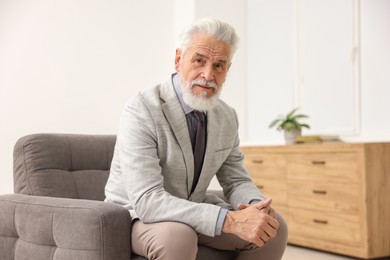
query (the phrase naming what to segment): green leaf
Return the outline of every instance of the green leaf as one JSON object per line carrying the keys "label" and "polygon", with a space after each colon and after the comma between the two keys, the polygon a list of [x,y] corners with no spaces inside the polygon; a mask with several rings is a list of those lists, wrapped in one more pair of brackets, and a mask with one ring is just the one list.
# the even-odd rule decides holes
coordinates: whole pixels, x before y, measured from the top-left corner
{"label": "green leaf", "polygon": [[297,114],[299,115],[296,115],[295,114],[294,119],[299,119],[302,118],[300,119],[304,118],[308,118],[308,116],[303,114]]}
{"label": "green leaf", "polygon": [[274,120],[273,120],[269,126],[269,128],[271,128],[275,126],[280,122],[283,120],[279,118]]}
{"label": "green leaf", "polygon": [[286,118],[289,119],[290,119],[299,108],[297,108],[293,109],[290,113],[287,114]]}
{"label": "green leaf", "polygon": [[300,124],[301,128],[305,128],[310,129],[310,126],[307,124],[301,124],[301,126]]}
{"label": "green leaf", "polygon": [[282,128],[285,130],[289,131],[295,129],[296,129],[296,124],[293,122],[289,121],[285,121],[282,125]]}

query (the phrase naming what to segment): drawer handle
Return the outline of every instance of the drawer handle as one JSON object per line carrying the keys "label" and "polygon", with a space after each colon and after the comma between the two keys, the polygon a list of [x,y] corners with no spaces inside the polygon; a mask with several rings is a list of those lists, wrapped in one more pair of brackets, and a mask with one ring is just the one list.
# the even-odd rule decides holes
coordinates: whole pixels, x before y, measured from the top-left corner
{"label": "drawer handle", "polygon": [[263,162],[263,160],[259,160],[256,159],[252,160],[253,163],[258,164],[262,164]]}
{"label": "drawer handle", "polygon": [[326,161],[312,161],[312,164],[315,165],[325,165],[326,163]]}
{"label": "drawer handle", "polygon": [[256,186],[260,189],[264,189],[264,186],[262,185],[258,185]]}
{"label": "drawer handle", "polygon": [[325,190],[314,190],[312,191],[314,194],[325,195],[327,194],[327,191]]}
{"label": "drawer handle", "polygon": [[313,222],[317,224],[321,224],[325,225],[328,224],[328,221],[326,220],[313,219]]}

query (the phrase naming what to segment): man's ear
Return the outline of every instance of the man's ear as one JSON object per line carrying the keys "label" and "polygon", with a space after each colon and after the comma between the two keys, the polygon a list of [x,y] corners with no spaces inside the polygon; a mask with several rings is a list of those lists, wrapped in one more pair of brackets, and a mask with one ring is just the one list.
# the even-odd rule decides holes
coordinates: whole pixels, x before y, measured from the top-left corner
{"label": "man's ear", "polygon": [[180,67],[181,54],[181,50],[178,48],[176,49],[175,60],[175,68],[176,72],[178,72]]}

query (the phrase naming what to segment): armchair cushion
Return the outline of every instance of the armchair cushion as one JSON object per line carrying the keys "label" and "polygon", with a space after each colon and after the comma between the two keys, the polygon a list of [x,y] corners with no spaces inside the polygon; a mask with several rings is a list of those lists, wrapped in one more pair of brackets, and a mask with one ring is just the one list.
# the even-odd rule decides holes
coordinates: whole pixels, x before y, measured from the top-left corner
{"label": "armchair cushion", "polygon": [[0,196],[0,245],[1,259],[52,259],[56,260],[75,259],[93,260],[98,259],[130,259],[130,215],[127,210],[119,206],[98,201],[43,197],[18,194]]}

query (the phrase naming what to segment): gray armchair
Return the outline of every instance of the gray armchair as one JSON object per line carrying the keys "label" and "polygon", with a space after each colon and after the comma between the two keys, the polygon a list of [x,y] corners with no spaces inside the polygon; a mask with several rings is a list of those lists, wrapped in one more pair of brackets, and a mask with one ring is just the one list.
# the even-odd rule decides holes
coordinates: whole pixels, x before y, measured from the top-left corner
{"label": "gray armchair", "polygon": [[[129,212],[120,206],[104,202],[104,189],[108,176],[116,139],[114,135],[37,134],[22,137],[17,141],[14,151],[14,186],[15,194],[0,195],[0,259],[4,260],[25,259],[43,259],[66,260],[72,259],[95,260],[114,260],[145,259],[131,253],[131,243],[130,238],[131,218]],[[226,252],[200,246],[198,252],[197,259],[235,259],[235,252]]]}

